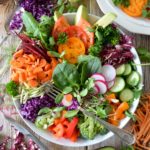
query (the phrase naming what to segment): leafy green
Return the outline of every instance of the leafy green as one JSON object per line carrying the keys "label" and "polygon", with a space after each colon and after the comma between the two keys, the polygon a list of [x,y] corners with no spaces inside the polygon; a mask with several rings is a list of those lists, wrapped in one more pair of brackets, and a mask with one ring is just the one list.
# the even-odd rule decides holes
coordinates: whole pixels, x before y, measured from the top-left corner
{"label": "leafy green", "polygon": [[69,110],[71,111],[67,111],[66,115],[65,113],[65,118],[71,118],[77,115],[79,111],[80,110]]}
{"label": "leafy green", "polygon": [[29,34],[32,34],[36,31],[37,32],[39,25],[39,24],[33,16],[32,14],[26,11],[22,14],[23,24],[24,24],[26,28],[26,32]]}
{"label": "leafy green", "polygon": [[91,55],[82,55],[78,57],[78,63],[88,62],[87,63],[87,74],[90,75],[97,72],[100,72],[101,66],[101,62],[99,58],[97,57],[95,57]]}
{"label": "leafy green", "polygon": [[75,65],[66,63],[61,63],[63,64],[58,64],[54,70],[53,75],[53,80],[55,85],[59,88],[63,90],[63,89],[67,87],[71,87],[71,88],[75,87],[79,88],[80,80],[80,76],[77,70],[77,67]]}
{"label": "leafy green", "polygon": [[113,0],[113,3],[118,6],[118,5],[122,5],[126,7],[128,7],[130,5],[130,1],[128,0]]}
{"label": "leafy green", "polygon": [[150,8],[149,10],[150,6],[150,1],[148,0],[147,4],[145,6],[142,11],[142,16],[146,18],[150,18]]}
{"label": "leafy green", "polygon": [[55,103],[57,104],[61,103],[62,99],[63,99],[64,95],[65,94],[61,93],[57,95],[55,99]]}
{"label": "leafy green", "polygon": [[141,61],[146,62],[150,62],[150,52],[145,48],[137,48],[137,51],[140,57]]}
{"label": "leafy green", "polygon": [[9,95],[13,96],[13,97],[18,95],[19,94],[19,90],[18,92],[19,88],[18,84],[13,81],[11,81],[7,83],[6,86],[6,91]]}
{"label": "leafy green", "polygon": [[78,7],[79,3],[81,0],[74,0],[72,3],[72,0],[58,0],[57,3],[56,10],[60,12],[60,13],[69,12],[76,12]]}
{"label": "leafy green", "polygon": [[119,30],[115,28],[111,25],[110,25],[105,28],[103,28],[99,26],[96,27],[94,32],[95,34],[95,42],[93,46],[92,46],[88,49],[89,53],[90,54],[94,56],[99,56],[100,53],[105,45],[109,44],[113,46],[117,45],[119,43],[120,39],[120,34]]}
{"label": "leafy green", "polygon": [[136,119],[135,115],[128,111],[125,111],[125,115],[132,119],[135,123]]}
{"label": "leafy green", "polygon": [[35,18],[34,18],[32,14],[26,11],[24,11],[22,17],[22,19],[26,29],[26,34],[31,37],[34,38],[35,38],[41,41],[44,46],[48,49],[51,49],[52,46],[50,45],[51,39],[49,40],[50,33],[54,24],[54,20],[53,17],[43,16],[41,18],[40,22],[37,22]]}
{"label": "leafy green", "polygon": [[68,38],[67,34],[63,32],[62,34],[61,32],[58,36],[57,42],[58,46],[59,44],[63,44],[66,43],[66,42]]}
{"label": "leafy green", "polygon": [[76,66],[78,67],[78,71],[80,74],[80,79],[81,85],[83,85],[87,79],[88,77],[87,70],[88,72],[88,63],[86,62],[82,62],[78,64],[80,65]]}

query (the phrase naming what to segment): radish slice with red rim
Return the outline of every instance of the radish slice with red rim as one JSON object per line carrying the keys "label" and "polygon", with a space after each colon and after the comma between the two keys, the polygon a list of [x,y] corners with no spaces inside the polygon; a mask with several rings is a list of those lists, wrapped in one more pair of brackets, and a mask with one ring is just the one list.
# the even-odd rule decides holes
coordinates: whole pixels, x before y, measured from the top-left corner
{"label": "radish slice with red rim", "polygon": [[100,93],[100,89],[98,85],[95,84],[94,89],[94,94],[96,94]]}
{"label": "radish slice with red rim", "polygon": [[107,82],[108,88],[109,89],[111,89],[113,86],[115,82],[114,79],[113,81]]}
{"label": "radish slice with red rim", "polygon": [[96,82],[95,80],[95,85],[97,85],[99,87],[100,91],[99,93],[102,94],[106,93],[108,88],[107,85],[107,83],[101,80],[97,80]]}
{"label": "radish slice with red rim", "polygon": [[91,78],[93,78],[95,81],[98,80],[106,81],[104,75],[100,73],[96,73],[92,75]]}
{"label": "radish slice with red rim", "polygon": [[104,75],[105,78],[107,82],[112,81],[115,79],[116,75],[116,69],[111,65],[105,65],[101,68],[103,69],[101,70],[103,75]]}

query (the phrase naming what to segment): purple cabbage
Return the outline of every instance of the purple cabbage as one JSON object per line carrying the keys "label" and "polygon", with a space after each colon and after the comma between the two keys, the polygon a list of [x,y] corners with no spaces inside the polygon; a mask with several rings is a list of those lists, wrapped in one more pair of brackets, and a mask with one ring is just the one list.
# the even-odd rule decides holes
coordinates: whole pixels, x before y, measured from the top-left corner
{"label": "purple cabbage", "polygon": [[55,100],[53,100],[47,95],[42,96],[44,97],[38,97],[30,99],[24,104],[22,104],[20,109],[21,113],[24,118],[29,120],[33,122],[35,122],[35,120],[38,115],[39,110],[45,107],[55,107],[56,105],[54,101]]}
{"label": "purple cabbage", "polygon": [[79,104],[77,100],[75,99],[73,99],[73,102],[71,106],[67,107],[68,110],[74,110],[78,109]]}
{"label": "purple cabbage", "polygon": [[[36,19],[39,21],[42,15],[43,17],[43,15],[52,16],[53,14],[53,8],[57,1],[58,0],[23,0],[20,5],[25,10],[32,13],[32,14],[35,18]],[[20,11],[17,11],[12,20],[10,24],[10,29],[11,31],[18,30],[23,26],[23,23],[21,18],[22,12],[20,8]]]}
{"label": "purple cabbage", "polygon": [[130,51],[133,45],[133,41],[132,43],[133,38],[127,35],[121,34],[121,36],[120,43],[117,45],[113,47],[111,46],[106,46],[103,50],[100,55],[101,55],[101,57],[103,65],[107,64],[114,65],[112,66],[117,67],[134,59],[134,56],[131,51]]}

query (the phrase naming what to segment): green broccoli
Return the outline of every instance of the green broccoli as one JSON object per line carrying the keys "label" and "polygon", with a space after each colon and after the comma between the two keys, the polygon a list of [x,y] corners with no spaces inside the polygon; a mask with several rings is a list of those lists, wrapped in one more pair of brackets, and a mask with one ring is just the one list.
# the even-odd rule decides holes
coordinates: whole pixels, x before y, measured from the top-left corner
{"label": "green broccoli", "polygon": [[108,131],[104,126],[99,123],[96,123],[95,125],[95,129],[98,134],[105,135]]}
{"label": "green broccoli", "polygon": [[93,118],[89,117],[85,117],[84,123],[82,119],[82,124],[81,122],[79,126],[80,132],[82,137],[89,139],[93,139],[96,135],[96,134],[100,134],[103,135],[107,133],[108,131],[104,126],[96,122]]}
{"label": "green broccoli", "polygon": [[85,121],[84,123],[83,121],[82,125],[81,123],[79,127],[81,135],[85,138],[89,139],[93,139],[95,137],[96,133],[94,130],[94,122],[93,118],[89,117],[87,117]]}
{"label": "green broccoli", "polygon": [[18,95],[19,94],[18,89],[19,91],[19,87],[18,84],[13,81],[11,81],[7,83],[6,86],[6,91],[9,95],[13,96],[13,97]]}

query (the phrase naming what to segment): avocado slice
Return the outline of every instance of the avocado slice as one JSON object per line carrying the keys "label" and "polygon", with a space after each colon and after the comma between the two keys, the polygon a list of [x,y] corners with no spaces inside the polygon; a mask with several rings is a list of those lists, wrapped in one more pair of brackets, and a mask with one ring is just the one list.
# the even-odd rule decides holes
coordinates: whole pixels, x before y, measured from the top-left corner
{"label": "avocado slice", "polygon": [[114,13],[108,13],[106,14],[101,18],[94,24],[94,28],[96,26],[100,26],[104,28],[108,26],[110,24],[116,19],[117,15]]}
{"label": "avocado slice", "polygon": [[88,20],[88,12],[87,8],[83,5],[80,5],[77,11],[75,19],[75,24],[79,24],[78,23],[80,20],[82,18],[86,20]]}
{"label": "avocado slice", "polygon": [[60,12],[56,11],[54,13],[54,17],[55,23],[62,15]]}
{"label": "avocado slice", "polygon": [[115,148],[108,146],[110,147],[106,146],[105,147],[98,149],[101,150],[117,150]]}

